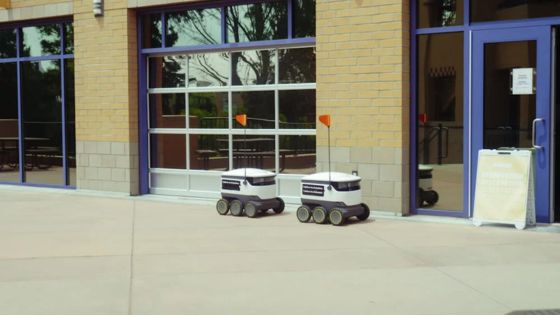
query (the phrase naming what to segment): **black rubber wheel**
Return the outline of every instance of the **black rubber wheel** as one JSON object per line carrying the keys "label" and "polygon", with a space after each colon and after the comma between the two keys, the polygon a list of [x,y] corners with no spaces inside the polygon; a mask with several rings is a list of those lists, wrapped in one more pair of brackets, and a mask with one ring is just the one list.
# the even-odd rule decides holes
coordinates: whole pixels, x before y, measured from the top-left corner
{"label": "black rubber wheel", "polygon": [[280,198],[276,198],[276,199],[279,203],[279,205],[275,208],[273,208],[273,211],[277,214],[282,213],[284,211],[285,205],[284,201]]}
{"label": "black rubber wheel", "polygon": [[244,211],[245,209],[245,213],[248,217],[253,218],[257,216],[258,215],[258,211],[257,207],[255,203],[251,201],[249,201],[245,204]]}
{"label": "black rubber wheel", "polygon": [[327,223],[328,219],[328,215],[327,211],[324,207],[318,206],[313,209],[312,217],[313,217],[314,222],[318,224],[322,224]]}
{"label": "black rubber wheel", "polygon": [[336,226],[339,226],[344,224],[346,220],[345,219],[344,217],[341,209],[335,208],[336,209],[332,209],[329,214],[329,219],[332,224]]}
{"label": "black rubber wheel", "polygon": [[230,202],[230,210],[231,214],[235,216],[239,216],[243,215],[243,203],[239,200],[235,199]]}
{"label": "black rubber wheel", "polygon": [[427,190],[429,191],[424,191],[422,195],[422,199],[430,206],[432,206],[438,202],[439,198],[439,196],[437,192],[433,190]]}
{"label": "black rubber wheel", "polygon": [[216,208],[217,212],[221,215],[226,215],[229,211],[229,201],[225,199],[221,199],[217,201]]}
{"label": "black rubber wheel", "polygon": [[307,206],[305,205],[301,205],[303,206],[298,207],[296,214],[297,217],[300,222],[304,223],[308,222],[311,218],[311,209]]}
{"label": "black rubber wheel", "polygon": [[357,216],[358,219],[362,221],[367,220],[369,218],[370,214],[370,210],[368,206],[364,203],[361,203],[362,208],[363,206],[364,211],[361,215]]}

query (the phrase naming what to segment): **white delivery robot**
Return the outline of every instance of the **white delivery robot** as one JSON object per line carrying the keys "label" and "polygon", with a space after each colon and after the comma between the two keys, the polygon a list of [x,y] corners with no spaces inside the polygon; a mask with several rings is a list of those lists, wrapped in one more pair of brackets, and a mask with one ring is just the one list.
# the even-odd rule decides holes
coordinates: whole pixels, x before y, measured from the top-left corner
{"label": "white delivery robot", "polygon": [[225,215],[229,212],[235,216],[240,216],[244,213],[249,217],[254,218],[260,213],[271,209],[277,214],[283,212],[284,208],[284,201],[280,198],[276,197],[276,184],[275,173],[264,170],[252,168],[242,168],[224,172],[221,177],[221,199],[217,201],[216,208],[219,214]]}
{"label": "white delivery robot", "polygon": [[433,171],[433,167],[428,165],[423,164],[419,164],[418,169],[419,189],[417,193],[418,206],[421,207],[426,203],[430,207],[437,203],[439,199],[439,194],[433,189],[432,185]]}
{"label": "white delivery robot", "polygon": [[363,221],[369,218],[370,214],[369,208],[366,204],[361,202],[361,191],[360,184],[361,178],[357,176],[338,172],[332,172],[329,177],[329,172],[322,172],[303,177],[301,183],[301,199],[302,205],[296,210],[297,217],[300,222],[308,222],[312,216],[315,223],[321,224],[329,222],[335,225],[343,225],[349,217],[354,216]]}

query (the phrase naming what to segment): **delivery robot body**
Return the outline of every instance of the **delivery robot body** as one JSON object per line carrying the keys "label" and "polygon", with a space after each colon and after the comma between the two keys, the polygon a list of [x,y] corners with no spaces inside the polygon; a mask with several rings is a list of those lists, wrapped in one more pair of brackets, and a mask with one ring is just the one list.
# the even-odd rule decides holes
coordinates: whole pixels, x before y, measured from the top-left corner
{"label": "delivery robot body", "polygon": [[217,203],[216,208],[219,214],[224,215],[230,212],[235,216],[240,216],[245,213],[248,217],[255,217],[260,213],[265,212],[271,208],[275,213],[281,213],[284,209],[284,201],[280,198],[276,197],[276,184],[275,173],[259,169],[251,168],[242,168],[229,171],[223,173],[221,179],[221,198]]}
{"label": "delivery robot body", "polygon": [[356,216],[360,220],[366,220],[370,215],[369,207],[361,201],[361,191],[360,184],[361,178],[357,176],[338,172],[331,172],[329,177],[329,172],[322,172],[303,177],[301,183],[301,200],[302,204],[297,211],[297,217],[300,222],[308,222],[312,216],[315,222],[320,224],[330,222],[335,225],[342,225],[350,217]]}
{"label": "delivery robot body", "polygon": [[419,164],[418,168],[419,174],[419,188],[417,193],[418,205],[420,207],[424,206],[425,202],[428,206],[432,206],[438,202],[439,196],[437,192],[433,189],[432,182],[433,174],[432,176],[433,167],[428,165],[423,164]]}

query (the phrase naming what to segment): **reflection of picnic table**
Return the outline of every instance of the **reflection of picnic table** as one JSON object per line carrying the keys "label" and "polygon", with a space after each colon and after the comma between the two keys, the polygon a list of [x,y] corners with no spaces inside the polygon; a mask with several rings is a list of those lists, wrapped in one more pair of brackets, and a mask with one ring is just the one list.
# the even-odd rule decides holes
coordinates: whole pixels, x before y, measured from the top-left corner
{"label": "reflection of picnic table", "polygon": [[[26,163],[26,169],[30,170],[34,167],[42,169],[48,169],[51,165],[48,160],[57,154],[59,151],[57,147],[45,146],[40,145],[50,140],[49,138],[33,137],[24,137],[25,155],[30,157],[30,161]],[[0,137],[0,150],[2,157],[2,165],[6,164],[15,169],[19,163],[18,150],[18,145],[19,137]],[[40,163],[42,159],[43,163]]]}

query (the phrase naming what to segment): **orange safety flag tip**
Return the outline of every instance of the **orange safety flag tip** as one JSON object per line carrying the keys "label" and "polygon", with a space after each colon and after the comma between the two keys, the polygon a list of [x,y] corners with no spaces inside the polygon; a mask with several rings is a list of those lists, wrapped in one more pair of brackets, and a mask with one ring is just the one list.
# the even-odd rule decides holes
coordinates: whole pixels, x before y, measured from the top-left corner
{"label": "orange safety flag tip", "polygon": [[329,115],[320,115],[319,117],[319,121],[325,125],[325,126],[330,127],[331,125],[331,116]]}
{"label": "orange safety flag tip", "polygon": [[247,123],[247,115],[245,114],[240,114],[235,116],[235,120],[241,125],[245,127]]}

